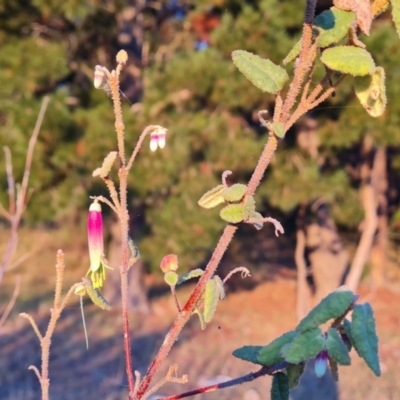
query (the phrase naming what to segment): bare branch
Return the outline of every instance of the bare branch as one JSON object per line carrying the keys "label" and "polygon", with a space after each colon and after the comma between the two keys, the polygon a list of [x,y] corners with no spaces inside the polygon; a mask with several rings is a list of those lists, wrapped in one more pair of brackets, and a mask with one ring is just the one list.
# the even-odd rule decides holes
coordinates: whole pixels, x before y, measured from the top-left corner
{"label": "bare branch", "polygon": [[41,382],[41,378],[42,379],[39,371],[36,366],[32,365],[31,364],[28,368],[28,370],[33,370],[37,377],[39,381],[40,382]]}
{"label": "bare branch", "polygon": [[21,280],[19,274],[16,278],[16,280],[14,290],[11,298],[9,302],[0,319],[0,332],[2,326],[10,313],[14,305],[16,300],[19,293]]}
{"label": "bare branch", "polygon": [[9,199],[9,212],[12,216],[15,212],[15,182],[13,174],[12,156],[11,155],[10,149],[6,146],[4,146],[3,149],[5,153],[6,163],[5,161],[6,168],[7,180]]}
{"label": "bare branch", "polygon": [[223,283],[226,283],[228,279],[230,279],[235,273],[240,272],[241,272],[241,275],[242,279],[251,276],[250,271],[245,267],[237,267],[228,273],[228,275],[224,278]]}
{"label": "bare branch", "polygon": [[44,96],[37,120],[35,125],[34,130],[29,142],[27,155],[26,160],[24,173],[21,185],[21,195],[19,199],[19,204],[17,204],[17,211],[19,206],[22,213],[24,206],[25,196],[29,180],[30,173],[33,156],[34,149],[37,139],[44,117],[50,98],[49,96]]}
{"label": "bare branch", "polygon": [[19,315],[24,318],[28,320],[30,323],[34,331],[40,342],[42,342],[43,338],[43,337],[40,332],[36,324],[36,323],[30,315],[26,313],[20,313]]}

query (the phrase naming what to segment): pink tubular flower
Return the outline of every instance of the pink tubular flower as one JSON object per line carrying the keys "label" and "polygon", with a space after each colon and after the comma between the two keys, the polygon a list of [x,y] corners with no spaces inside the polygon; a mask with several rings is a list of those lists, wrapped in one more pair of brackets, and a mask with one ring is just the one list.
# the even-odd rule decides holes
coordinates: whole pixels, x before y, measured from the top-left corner
{"label": "pink tubular flower", "polygon": [[90,262],[90,266],[87,275],[90,275],[94,288],[101,288],[105,279],[105,268],[109,268],[103,253],[104,249],[103,236],[103,225],[101,209],[101,205],[95,200],[90,206],[89,211],[87,224],[88,236],[88,242]]}
{"label": "pink tubular flower", "polygon": [[165,148],[166,142],[166,137],[167,129],[164,128],[160,126],[156,126],[158,127],[150,134],[150,148],[153,153],[158,147],[161,149]]}
{"label": "pink tubular flower", "polygon": [[314,367],[315,373],[318,378],[322,377],[325,373],[327,368],[328,357],[328,353],[325,349],[318,354],[316,358]]}

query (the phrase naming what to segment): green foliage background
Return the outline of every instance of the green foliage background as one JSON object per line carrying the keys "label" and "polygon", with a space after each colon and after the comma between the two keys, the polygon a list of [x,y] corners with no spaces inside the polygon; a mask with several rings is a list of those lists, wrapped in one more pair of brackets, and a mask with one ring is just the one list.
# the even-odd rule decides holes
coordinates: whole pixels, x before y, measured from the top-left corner
{"label": "green foliage background", "polygon": [[[149,46],[149,63],[143,68],[144,92],[141,107],[123,104],[128,150],[132,149],[143,128],[152,122],[169,128],[166,149],[152,154],[145,143],[130,176],[130,200],[134,219],[139,209],[145,223],[133,228],[144,259],[155,269],[163,254],[178,253],[183,269],[192,268],[201,263],[214,246],[223,226],[217,210],[202,210],[196,204],[203,193],[219,183],[221,174],[226,169],[233,170],[232,181],[243,182],[250,176],[267,137],[256,116],[257,109],[272,109],[272,98],[251,85],[232,64],[230,55],[233,50],[244,49],[279,63],[297,41],[300,33],[304,1],[298,2],[271,0],[182,1],[188,11],[182,19],[172,12],[158,24],[160,14],[169,8],[169,1],[160,1],[161,12],[148,7],[145,11],[145,41]],[[28,1],[0,0],[0,142],[12,149],[16,177],[21,178],[27,143],[35,122],[43,95],[50,94],[51,100],[40,135],[34,159],[31,184],[35,190],[25,219],[31,224],[52,223],[64,224],[85,220],[89,194],[106,195],[106,189],[90,175],[108,153],[116,148],[111,101],[103,91],[95,90],[92,85],[93,67],[101,61],[111,70],[118,49],[116,17],[126,2],[74,1]],[[387,70],[388,92],[388,109],[383,117],[374,120],[361,108],[352,92],[352,82],[346,79],[337,95],[310,115],[319,119],[320,155],[324,161],[322,165],[296,146],[294,129],[283,142],[256,197],[259,210],[269,216],[273,208],[289,214],[300,204],[322,196],[331,204],[335,220],[347,229],[355,229],[362,217],[358,201],[358,185],[348,177],[347,168],[364,134],[371,134],[379,145],[389,146],[394,155],[390,166],[393,178],[397,176],[400,108],[398,100],[400,68],[398,64],[399,41],[388,17],[383,15],[367,44],[377,63]],[[217,17],[220,23],[210,34],[207,49],[199,50],[195,44],[202,38],[191,28],[193,19],[202,15]],[[4,163],[0,163],[0,202],[7,203]],[[396,180],[392,178],[393,190],[397,193]],[[395,193],[392,214],[397,210]],[[165,56],[159,57],[161,49],[165,50]]]}

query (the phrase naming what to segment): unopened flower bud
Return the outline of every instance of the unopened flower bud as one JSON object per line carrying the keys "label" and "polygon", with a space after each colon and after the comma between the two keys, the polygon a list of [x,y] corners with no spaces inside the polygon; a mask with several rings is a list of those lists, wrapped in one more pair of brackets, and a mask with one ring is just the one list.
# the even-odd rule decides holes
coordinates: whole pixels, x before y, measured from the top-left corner
{"label": "unopened flower bud", "polygon": [[177,271],[178,267],[178,259],[176,255],[175,254],[171,254],[164,257],[163,258],[160,264],[160,267],[163,273],[166,273],[170,271]]}
{"label": "unopened flower bud", "polygon": [[94,87],[98,90],[101,86],[105,78],[105,73],[102,66],[98,65],[97,64],[95,68],[94,81]]}
{"label": "unopened flower bud", "polygon": [[117,54],[116,59],[117,63],[122,64],[126,64],[126,63],[128,59],[128,55],[126,51],[124,50],[120,50]]}
{"label": "unopened flower bud", "polygon": [[325,374],[327,367],[328,358],[328,354],[326,350],[322,350],[317,356],[315,360],[314,368],[316,376],[319,378],[321,377]]}

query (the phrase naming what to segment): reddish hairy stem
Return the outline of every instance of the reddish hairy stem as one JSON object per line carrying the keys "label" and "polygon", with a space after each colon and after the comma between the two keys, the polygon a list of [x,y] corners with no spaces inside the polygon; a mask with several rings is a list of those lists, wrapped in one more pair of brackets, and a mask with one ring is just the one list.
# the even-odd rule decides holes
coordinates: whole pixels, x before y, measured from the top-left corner
{"label": "reddish hairy stem", "polygon": [[308,71],[310,67],[310,63],[308,59],[308,55],[312,44],[312,24],[315,13],[315,8],[317,0],[308,0],[306,9],[305,18],[303,26],[302,45],[298,64],[295,69],[295,73],[283,106],[281,118],[281,122],[285,123],[288,120],[290,111],[294,105]]}
{"label": "reddish hairy stem", "polygon": [[237,229],[237,226],[231,225],[227,225],[217,245],[204,273],[199,280],[191,295],[183,308],[181,313],[177,317],[165,338],[164,341],[149,368],[140,386],[138,393],[137,398],[141,398],[148,388],[152,379],[162,363],[164,361],[184,326],[191,316],[194,309],[204,290],[207,283],[214,273],[225,252]]}
{"label": "reddish hairy stem", "polygon": [[205,393],[211,392],[245,383],[250,382],[260,377],[273,374],[275,372],[284,368],[288,365],[285,361],[272,367],[264,367],[259,370],[231,380],[217,384],[212,385],[200,388],[194,390],[171,396],[159,399],[162,400],[175,400],[192,396]]}
{"label": "reddish hairy stem", "polygon": [[[160,366],[167,356],[183,327],[187,322],[191,316],[193,311],[203,292],[207,283],[213,275],[236,231],[238,227],[234,225],[227,225],[202,276],[199,280],[190,297],[183,308],[181,313],[177,317],[156,356],[150,366],[140,386],[137,397],[140,399],[146,391],[150,384],[153,377],[158,370]],[[265,147],[258,163],[249,182],[247,193],[249,195],[253,195],[261,180],[266,170],[277,147],[278,140],[275,136],[271,135]]]}
{"label": "reddish hairy stem", "polygon": [[267,143],[255,169],[251,178],[248,184],[247,191],[247,196],[252,196],[255,192],[256,189],[259,185],[264,174],[266,169],[271,161],[272,157],[276,150],[278,145],[278,138],[274,135],[270,135]]}
{"label": "reddish hairy stem", "polygon": [[123,321],[124,343],[124,349],[126,364],[126,368],[129,391],[129,400],[133,399],[134,387],[135,387],[133,373],[130,338],[128,299],[128,264],[129,260],[128,253],[128,229],[129,217],[127,209],[127,179],[128,171],[126,167],[121,167],[119,171],[120,185],[120,196],[121,206],[119,214],[121,227],[121,239],[122,257],[120,269],[121,281],[122,314]]}
{"label": "reddish hairy stem", "polygon": [[[151,364],[139,388],[136,398],[140,399],[144,395],[160,366],[167,356],[182,329],[189,319],[199,300],[204,291],[206,284],[214,273],[237,229],[236,225],[227,225],[217,245],[204,273],[199,280],[193,292],[185,305],[173,324],[158,352]],[[303,40],[299,63],[296,69],[294,78],[283,106],[281,102],[277,102],[275,110],[281,112],[280,119],[283,123],[287,121],[291,109],[296,102],[296,98],[300,91],[301,86],[314,59],[310,60],[308,54],[312,44],[312,22],[314,17],[315,11],[316,0],[308,0],[307,5],[305,20],[303,28]],[[248,184],[247,195],[250,196],[254,194],[256,189],[260,183],[266,169],[270,163],[273,155],[277,148],[278,142],[278,138],[274,135],[270,135],[269,139],[263,151],[258,163]],[[172,399],[180,397],[172,397]]]}

